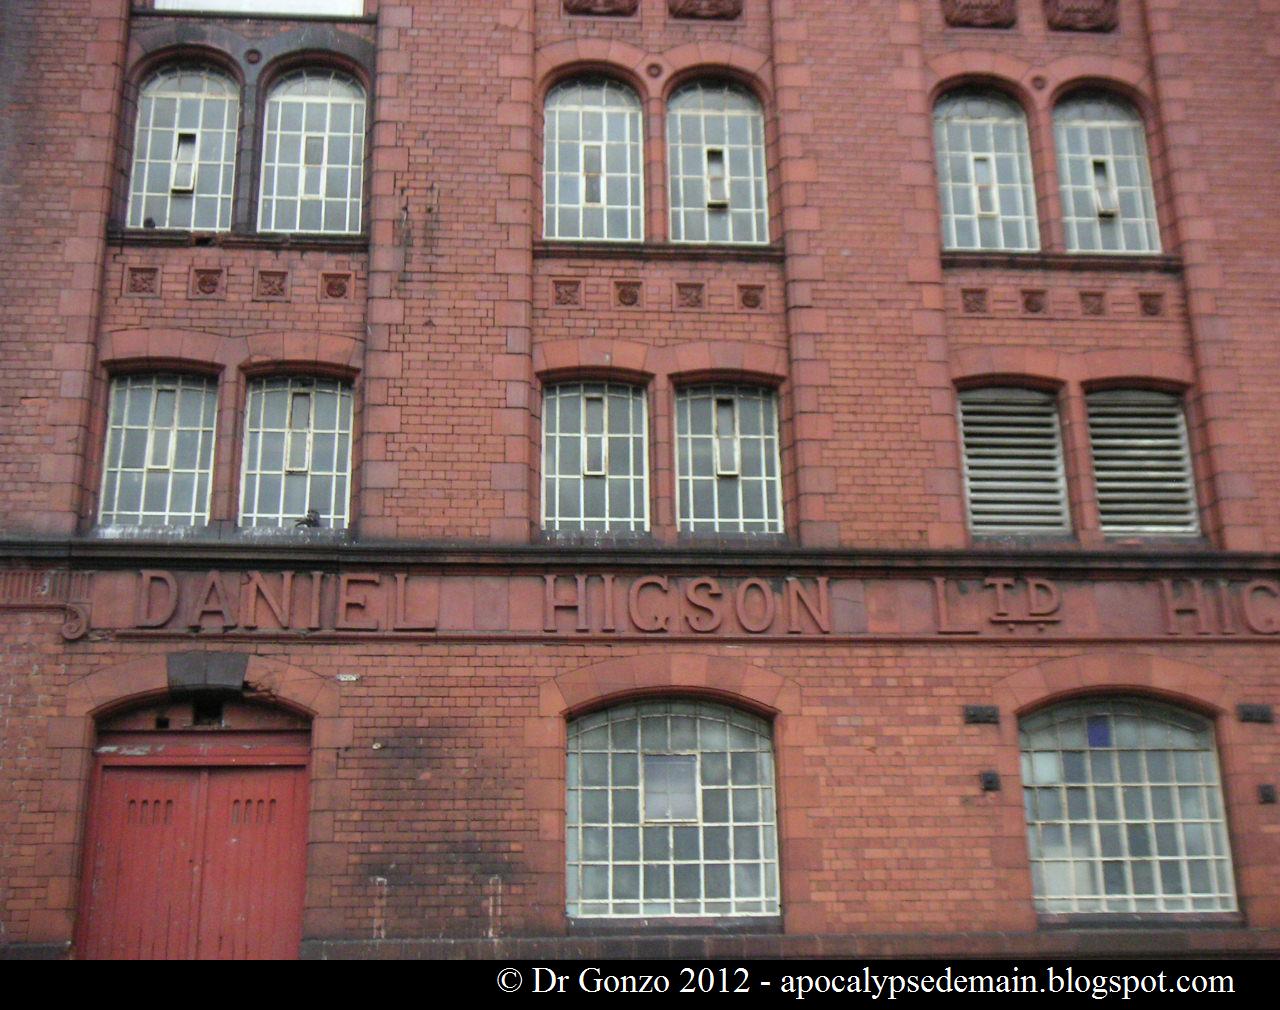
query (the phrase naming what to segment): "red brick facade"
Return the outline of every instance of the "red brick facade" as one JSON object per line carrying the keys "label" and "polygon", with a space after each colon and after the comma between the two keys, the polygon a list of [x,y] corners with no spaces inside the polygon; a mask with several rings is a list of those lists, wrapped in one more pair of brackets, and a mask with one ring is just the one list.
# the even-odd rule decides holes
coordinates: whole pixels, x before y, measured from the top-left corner
{"label": "red brick facade", "polygon": [[[0,12],[0,239],[5,267],[0,305],[0,947],[7,956],[72,956],[83,921],[86,829],[107,717],[235,695],[306,718],[311,739],[302,954],[587,955],[1234,953],[1280,950],[1280,807],[1276,806],[1280,643],[1280,395],[1277,65],[1280,6],[1122,0],[1095,23],[1074,23],[1053,3],[1018,0],[987,17],[938,0],[742,0],[699,18],[698,5],[508,0],[498,4],[366,0],[364,16],[299,18],[157,11],[150,0],[41,0]],[[776,775],[778,914],[734,919],[567,915],[567,731],[573,719],[623,700],[701,698],[766,719]],[[1234,895],[1231,908],[1093,915],[1037,914],[1019,760],[1019,721],[1060,701],[1117,697],[1150,699],[1202,717],[1213,727]],[[259,232],[264,130],[272,88],[300,67],[338,71],[368,95],[361,229],[350,234]],[[157,69],[214,67],[240,94],[230,228],[213,232],[127,226],[140,97]],[[113,382],[147,374],[206,377],[215,397],[207,522],[179,531],[100,523]],[[301,528],[239,529],[252,391],[282,375],[339,381],[352,391],[349,521],[344,532]],[[643,242],[544,239],[545,99],[562,82],[599,77],[625,85],[640,103]],[[669,241],[668,101],[685,83],[729,80],[761,107],[770,242],[738,245]],[[646,531],[566,534],[543,530],[543,390],[575,381],[643,389]],[[682,390],[719,383],[776,392],[783,534],[682,533],[676,406]],[[1025,113],[1038,250],[944,249],[932,111],[940,96],[966,86],[1002,91]],[[1047,391],[1059,419],[1070,534],[985,538],[971,533],[957,395],[991,385]],[[1161,252],[1153,255],[1069,252],[1053,110],[1081,87],[1123,97],[1144,124]],[[1115,388],[1167,391],[1184,409],[1200,534],[1180,537],[1108,534],[1091,453],[1088,394]],[[240,679],[221,682],[190,654],[228,653]]]}

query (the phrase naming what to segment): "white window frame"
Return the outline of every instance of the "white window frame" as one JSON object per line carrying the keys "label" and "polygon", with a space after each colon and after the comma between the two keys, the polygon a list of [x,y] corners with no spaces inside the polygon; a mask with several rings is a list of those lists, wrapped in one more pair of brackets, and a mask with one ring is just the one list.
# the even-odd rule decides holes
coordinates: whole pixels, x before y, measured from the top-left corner
{"label": "white window frame", "polygon": [[[111,381],[102,481],[99,497],[99,524],[103,526],[200,526],[208,523],[216,434],[217,380],[200,376],[147,374],[116,376]],[[185,442],[194,459],[179,459],[178,442]],[[120,500],[137,485],[137,508],[129,507],[133,502]],[[129,465],[125,457],[136,452],[141,443],[140,465]],[[168,410],[162,407],[164,397],[169,399]],[[146,417],[137,416],[144,405]]]}
{"label": "white window frame", "polygon": [[[768,244],[770,238],[764,120],[760,103],[748,89],[724,80],[696,80],[674,91],[667,105],[669,228],[671,242],[688,243]],[[721,166],[718,173],[712,167],[717,155]]]}
{"label": "white window frame", "polygon": [[[319,513],[319,526],[342,530],[349,522],[352,439],[353,390],[350,384],[334,380],[289,376],[273,376],[250,380],[246,396],[245,434],[242,455],[240,517],[241,527],[288,527],[306,519],[309,509]],[[283,395],[283,420],[273,423],[268,414],[268,398]],[[321,398],[332,399],[332,423],[321,423]],[[301,425],[296,422],[295,404],[307,396],[307,417]],[[326,446],[323,455],[315,451],[318,440]],[[275,462],[275,445],[279,446],[279,460]]]}
{"label": "white window frame", "polygon": [[[644,237],[643,117],[640,99],[630,87],[607,78],[583,77],[562,82],[547,94],[544,105],[543,164],[543,236],[549,240],[641,242]],[[600,172],[587,173],[587,151],[598,152]],[[599,199],[588,199],[588,187],[597,186]]]}
{"label": "white window frame", "polygon": [[[779,534],[784,532],[777,392],[769,387],[726,385],[680,387],[675,396],[675,467],[677,491],[677,525],[682,533]],[[743,433],[742,412],[749,401],[758,411],[759,427],[747,435]],[[709,430],[694,431],[695,409],[702,400],[710,403]],[[747,493],[758,499],[762,511],[758,519],[744,517]],[[729,431],[722,430],[722,404],[731,404],[732,418]],[[748,454],[759,461],[759,473],[744,473],[744,459]],[[721,515],[725,507],[737,515]],[[747,442],[753,443],[751,452],[744,448]],[[710,466],[698,467],[699,459]]]}
{"label": "white window frame", "polygon": [[[1016,102],[997,91],[965,88],[941,95],[934,108],[934,129],[943,247],[947,250],[991,250],[1025,252],[1039,251],[1039,241],[1036,197],[1025,112]],[[990,166],[992,207],[982,210],[980,197],[988,189],[979,185],[976,168],[978,161]]]}
{"label": "white window frame", "polygon": [[[231,228],[239,119],[240,89],[232,78],[220,70],[204,65],[176,64],[161,68],[144,83],[139,93],[127,214],[128,227],[162,230],[223,231]],[[179,170],[188,170],[188,179],[178,181]],[[189,151],[184,149],[183,138],[190,138]]]}
{"label": "white window frame", "polygon": [[[757,716],[718,704],[696,700],[666,699],[626,703],[569,722],[566,797],[567,914],[574,918],[679,918],[736,916],[777,916],[780,912],[777,848],[777,801],[771,726]],[[693,758],[696,817],[649,817],[646,792],[646,758]]]}
{"label": "white window frame", "polygon": [[[1129,102],[1107,92],[1079,92],[1062,99],[1053,110],[1062,210],[1067,251],[1073,253],[1158,254],[1162,250],[1144,121]],[[1097,168],[1104,165],[1105,192],[1098,185]]]}
{"label": "white window frame", "polygon": [[960,391],[958,399],[960,432],[968,519],[971,532],[977,536],[1067,535],[1072,531],[1058,404],[1055,394],[1018,387],[984,387]]}
{"label": "white window frame", "polygon": [[[308,67],[287,74],[271,86],[265,106],[258,223],[261,233],[360,234],[363,215],[367,100],[365,89],[353,76],[325,67]],[[307,162],[309,142],[323,137],[320,165]],[[347,156],[330,159],[334,148],[346,142]],[[342,190],[336,195],[329,195],[330,182],[336,182]],[[297,113],[297,128],[285,122]],[[334,121],[339,119],[347,120],[345,127]],[[308,121],[322,118],[323,125]],[[306,219],[318,213],[318,221]]]}
{"label": "white window frame", "polygon": [[1019,726],[1024,804],[1036,910],[1043,914],[1197,914],[1234,912],[1237,908],[1221,778],[1211,721],[1193,713],[1144,698],[1104,697],[1068,702],[1023,717]]}
{"label": "white window frame", "polygon": [[1190,446],[1182,398],[1172,394],[1143,389],[1109,389],[1088,393],[1086,398],[1095,489],[1103,533],[1109,536],[1198,536],[1200,532],[1199,512]]}
{"label": "white window frame", "polygon": [[[649,521],[647,398],[643,388],[627,384],[606,382],[568,382],[547,386],[543,399],[543,443],[542,526],[548,532],[646,532]],[[562,401],[577,401],[577,430],[562,430]],[[601,431],[588,431],[589,404],[601,403]],[[626,485],[628,508],[614,512],[611,491]],[[626,424],[615,428],[616,412],[626,405]],[[602,509],[594,509],[592,504],[602,504]]]}

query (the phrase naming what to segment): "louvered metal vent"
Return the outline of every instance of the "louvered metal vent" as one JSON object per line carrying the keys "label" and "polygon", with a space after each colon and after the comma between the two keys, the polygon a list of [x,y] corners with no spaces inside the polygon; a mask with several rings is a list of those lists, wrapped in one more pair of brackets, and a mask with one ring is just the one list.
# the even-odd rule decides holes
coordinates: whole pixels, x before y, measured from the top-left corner
{"label": "louvered metal vent", "polygon": [[1146,390],[1108,390],[1090,394],[1087,398],[1092,455],[1102,528],[1107,535],[1198,534],[1199,522],[1184,413],[1178,396]]}
{"label": "louvered metal vent", "polygon": [[1069,533],[1070,529],[1060,431],[1055,399],[1051,394],[1014,388],[988,388],[961,392],[960,413],[965,460],[965,476],[971,532],[981,535]]}

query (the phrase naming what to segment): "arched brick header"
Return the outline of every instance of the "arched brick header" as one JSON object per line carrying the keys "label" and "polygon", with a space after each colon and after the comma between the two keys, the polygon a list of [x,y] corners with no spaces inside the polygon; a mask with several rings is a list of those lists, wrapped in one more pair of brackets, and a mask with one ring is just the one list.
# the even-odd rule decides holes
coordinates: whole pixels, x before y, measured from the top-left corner
{"label": "arched brick header", "polygon": [[1042,69],[1042,76],[1046,78],[1045,101],[1051,108],[1072,92],[1083,89],[1110,90],[1133,102],[1145,120],[1149,131],[1152,125],[1150,121],[1155,106],[1151,96],[1152,83],[1149,74],[1141,65],[1124,60],[1093,56],[1072,56],[1053,61]]}
{"label": "arched brick header", "polygon": [[346,377],[352,377],[358,369],[361,342],[342,334],[322,332],[301,332],[289,330],[274,330],[248,335],[244,342],[244,357],[239,363],[242,368],[256,372],[268,371],[275,368],[293,370],[318,370],[324,372],[336,372]]}
{"label": "arched brick header", "polygon": [[925,83],[929,93],[930,106],[945,92],[961,87],[988,85],[1003,91],[1020,104],[1029,118],[1036,104],[1031,95],[1031,79],[1035,74],[1035,68],[1026,62],[1011,56],[990,51],[967,50],[945,54],[927,62],[925,70]]}
{"label": "arched brick header", "polygon": [[543,378],[567,377],[577,374],[588,376],[604,376],[615,375],[624,378],[647,380],[655,373],[649,359],[653,349],[640,343],[617,340],[588,338],[584,339],[569,339],[538,343],[533,350],[533,372]]}
{"label": "arched brick header", "polygon": [[662,96],[666,101],[677,88],[700,78],[729,77],[749,88],[766,111],[771,104],[772,98],[770,59],[767,54],[751,48],[724,42],[705,41],[678,46],[664,52],[657,62],[669,71],[658,78],[662,83]]}
{"label": "arched brick header", "polygon": [[[162,697],[169,692],[167,657],[163,654],[101,668],[72,683],[67,692],[66,715],[72,719],[93,716],[150,698]],[[245,675],[246,692],[264,700],[272,700],[317,719],[336,716],[339,707],[338,690],[332,682],[302,668],[256,656],[250,656]]]}
{"label": "arched brick header", "polygon": [[583,74],[602,73],[616,78],[634,89],[643,105],[657,94],[657,86],[651,83],[645,72],[646,65],[653,60],[645,50],[621,41],[595,38],[581,38],[554,43],[538,50],[534,57],[535,92],[538,97],[537,107],[539,111],[549,91],[564,80]]}
{"label": "arched brick header", "polygon": [[1188,355],[1176,352],[1128,349],[1120,350],[1105,349],[1080,353],[1062,352],[1031,345],[1008,345],[1004,346],[969,346],[952,349],[949,362],[952,382],[962,386],[989,379],[1019,377],[1035,383],[1059,386],[1071,383],[1092,386],[1121,382],[1140,385],[1170,386],[1185,389],[1193,386],[1195,375],[1194,363]]}
{"label": "arched brick header", "polygon": [[545,683],[540,696],[540,715],[566,718],[619,701],[629,696],[664,692],[701,694],[732,705],[736,702],[768,715],[798,710],[799,686],[776,674],[735,658],[675,653],[624,657],[566,672]]}
{"label": "arched brick header", "polygon": [[[1046,661],[1011,675],[994,685],[993,696],[1004,714],[1019,715],[1072,697],[1090,694],[1138,693],[1160,698],[1213,715],[1219,715],[1229,710],[1235,699],[1234,687],[1225,677],[1209,668],[1163,656],[1144,653],[1115,651],[1080,655]],[[1006,721],[1016,743],[1016,717]]]}
{"label": "arched brick header", "polygon": [[788,373],[787,353],[784,349],[765,346],[744,341],[691,341],[662,349],[654,355],[655,370],[670,377],[673,383],[681,385],[700,381],[762,381],[777,385],[785,381]]}
{"label": "arched brick header", "polygon": [[229,338],[202,331],[168,328],[132,328],[103,332],[100,344],[100,361],[109,372],[123,371],[131,367],[186,366],[205,371],[218,371],[237,362],[245,350],[243,341]]}
{"label": "arched brick header", "polygon": [[963,387],[979,384],[1009,382],[1016,384],[1058,387],[1068,381],[1072,370],[1071,355],[1033,346],[1012,346],[990,347],[979,346],[958,348],[952,351],[950,357],[951,378],[954,384]]}

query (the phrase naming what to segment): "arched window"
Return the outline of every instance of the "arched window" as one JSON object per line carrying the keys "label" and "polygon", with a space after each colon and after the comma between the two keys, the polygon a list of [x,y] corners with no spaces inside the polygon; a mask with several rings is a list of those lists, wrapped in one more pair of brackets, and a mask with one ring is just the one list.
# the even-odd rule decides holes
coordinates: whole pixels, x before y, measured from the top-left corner
{"label": "arched window", "polygon": [[632,916],[777,915],[779,910],[774,769],[770,726],[757,716],[702,701],[660,700],[621,705],[574,720],[568,728],[567,809],[567,912],[573,917]]}
{"label": "arched window", "polygon": [[242,473],[240,526],[292,526],[302,520],[309,525],[340,529],[347,526],[351,463],[352,391],[348,384],[330,380],[295,377],[276,377],[251,380],[248,391]]}
{"label": "arched window", "polygon": [[961,89],[941,96],[934,109],[934,125],[944,248],[956,250],[971,249],[1033,251],[1039,248],[1035,196],[1025,116],[1020,106],[1007,96],[992,90]]}
{"label": "arched window", "polygon": [[765,243],[769,241],[763,118],[758,101],[747,89],[726,82],[698,81],[680,88],[669,100],[667,121],[671,241],[681,242]]}
{"label": "arched window", "polygon": [[779,533],[783,531],[776,395],[772,389],[731,385],[683,388],[676,395],[676,466],[679,529],[684,532]]}
{"label": "arched window", "polygon": [[363,173],[365,138],[365,91],[351,76],[330,69],[312,68],[290,73],[272,87],[266,104],[259,220],[259,231],[357,234],[362,228]]}
{"label": "arched window", "polygon": [[1065,98],[1053,110],[1067,250],[1071,251],[1151,253],[1160,252],[1160,240],[1143,122],[1132,106],[1121,98],[1104,92],[1083,92]]}
{"label": "arched window", "polygon": [[580,78],[557,85],[546,97],[544,127],[544,236],[549,239],[574,239],[636,241],[643,240],[642,147],[642,119],[639,99],[630,88],[606,78]]}
{"label": "arched window", "polygon": [[129,228],[180,229],[222,231],[231,227],[240,92],[235,82],[224,74],[204,66],[175,66],[164,68],[148,79],[139,96],[127,219]]}
{"label": "arched window", "polygon": [[1152,701],[1135,698],[1101,698],[1065,703],[1024,718],[1020,725],[1022,774],[1036,910],[1046,913],[1224,912],[1237,908],[1212,724],[1201,716]]}
{"label": "arched window", "polygon": [[644,532],[648,527],[647,442],[646,400],[642,388],[618,383],[590,382],[559,384],[546,389],[543,404],[543,527],[552,531]]}
{"label": "arched window", "polygon": [[168,375],[129,375],[114,378],[111,383],[102,491],[99,506],[99,522],[103,525],[183,526],[204,525],[208,520],[217,402],[217,381],[207,377]]}

